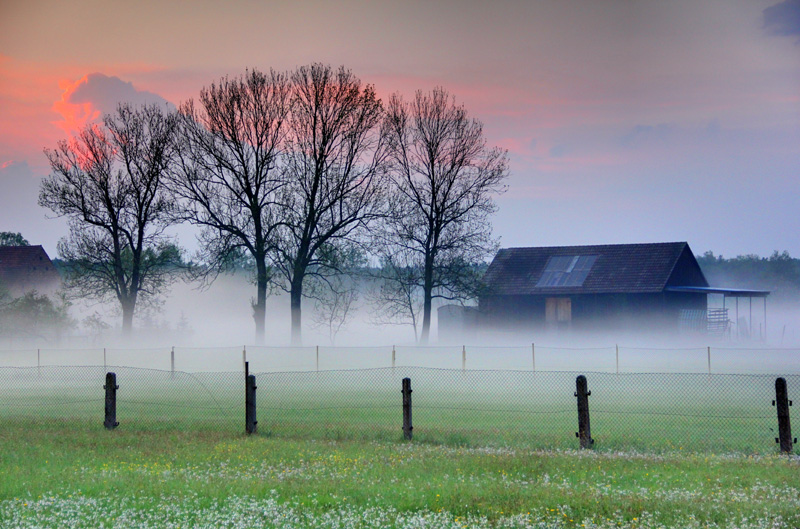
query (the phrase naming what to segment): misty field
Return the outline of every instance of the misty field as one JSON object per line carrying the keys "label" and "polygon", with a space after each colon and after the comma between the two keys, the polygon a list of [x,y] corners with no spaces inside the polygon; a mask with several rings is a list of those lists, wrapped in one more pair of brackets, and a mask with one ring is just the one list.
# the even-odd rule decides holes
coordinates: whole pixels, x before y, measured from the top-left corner
{"label": "misty field", "polygon": [[[289,439],[383,441],[402,440],[402,412],[401,379],[411,379],[415,441],[452,446],[539,449],[572,449],[577,447],[576,372],[489,371],[400,367],[356,370],[256,373],[258,436]],[[777,424],[774,375],[644,374],[587,373],[592,436],[596,451],[630,450],[653,453],[692,452],[711,454],[772,454],[776,452]],[[136,432],[181,431],[240,433],[244,430],[244,377],[242,373],[185,373],[118,367],[113,369],[117,375],[117,418],[120,430]],[[105,375],[103,367],[0,368],[0,421],[6,424],[67,424],[87,432],[102,430]],[[786,376],[790,400],[800,387],[800,375]],[[797,407],[790,407],[794,425],[800,425]]]}
{"label": "misty field", "polygon": [[[774,375],[748,375],[587,373],[594,450],[578,450],[575,372],[489,371],[399,367],[355,370],[257,373],[258,434],[244,436],[244,377],[242,372],[188,373],[117,367],[117,429],[103,429],[105,369],[96,367],[0,368],[0,527],[26,528],[331,527],[525,528],[592,527],[726,527],[735,528],[797,527],[800,522],[800,458],[777,453]],[[414,434],[411,442],[402,440],[401,379],[411,378]],[[786,376],[791,396],[800,386],[799,376]],[[793,424],[800,424],[793,407]]]}
{"label": "misty field", "polygon": [[29,424],[3,424],[0,437],[0,526],[11,528],[184,528],[188,527],[269,528],[393,528],[532,528],[590,527],[597,528],[696,528],[705,527],[768,528],[797,527],[800,521],[800,461],[784,456],[705,455],[675,453],[660,455],[638,453],[451,446],[424,442],[284,439],[211,431],[125,430],[107,431],[59,422]]}

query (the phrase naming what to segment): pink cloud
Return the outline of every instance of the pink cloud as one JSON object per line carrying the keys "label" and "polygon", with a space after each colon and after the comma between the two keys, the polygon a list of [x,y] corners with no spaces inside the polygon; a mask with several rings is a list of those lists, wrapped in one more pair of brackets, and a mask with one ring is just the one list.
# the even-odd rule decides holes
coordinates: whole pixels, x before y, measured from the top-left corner
{"label": "pink cloud", "polygon": [[135,88],[132,83],[124,81],[118,77],[110,76],[100,73],[93,73],[84,76],[78,80],[73,82],[66,80],[59,81],[59,86],[63,92],[60,99],[53,103],[53,110],[62,116],[62,120],[53,123],[71,136],[88,124],[97,120],[107,113],[111,113],[120,102],[129,102],[134,104],[155,103],[166,105],[170,104],[165,99],[154,93]]}

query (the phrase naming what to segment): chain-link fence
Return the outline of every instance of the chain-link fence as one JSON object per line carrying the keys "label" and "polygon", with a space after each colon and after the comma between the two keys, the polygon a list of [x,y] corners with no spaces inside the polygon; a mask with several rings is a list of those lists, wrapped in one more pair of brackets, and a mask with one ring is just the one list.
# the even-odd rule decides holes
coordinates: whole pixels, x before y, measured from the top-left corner
{"label": "chain-link fence", "polygon": [[[296,438],[388,440],[403,439],[402,378],[411,379],[414,441],[473,446],[493,446],[562,449],[577,447],[578,414],[575,394],[577,373],[500,370],[461,370],[398,366],[387,368],[256,373],[258,435]],[[777,453],[776,376],[668,373],[648,374],[587,372],[592,439],[597,450],[611,450]],[[103,426],[106,369],[117,374],[116,417],[122,429],[219,430],[236,433],[245,431],[245,378],[243,372],[187,372],[104,366],[52,367],[0,368],[0,424],[39,424],[101,431]],[[800,375],[786,375],[789,399],[800,393]],[[800,422],[795,406],[791,406],[791,421],[797,429]]]}
{"label": "chain-link fence", "polygon": [[470,345],[462,346],[388,346],[342,347],[315,346],[297,347],[234,346],[226,347],[173,347],[142,349],[118,348],[50,349],[14,349],[0,350],[0,367],[119,365],[162,370],[200,372],[243,371],[246,360],[253,370],[262,372],[307,371],[413,366],[447,369],[549,371],[585,370],[595,372],[628,373],[654,372],[770,374],[777,373],[800,374],[800,348],[761,347],[757,348],[712,347],[668,348],[614,346],[573,348],[531,344],[526,346],[491,347]]}

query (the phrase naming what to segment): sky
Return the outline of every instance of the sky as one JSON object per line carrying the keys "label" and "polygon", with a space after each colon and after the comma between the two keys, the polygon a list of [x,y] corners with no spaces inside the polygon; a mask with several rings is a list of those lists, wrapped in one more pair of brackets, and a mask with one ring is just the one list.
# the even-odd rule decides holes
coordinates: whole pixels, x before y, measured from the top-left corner
{"label": "sky", "polygon": [[[684,241],[698,254],[709,250],[727,257],[786,250],[800,256],[800,0],[534,0],[381,2],[351,0],[329,1],[73,1],[0,0],[0,231],[20,232],[33,244],[41,244],[55,257],[57,240],[67,234],[66,222],[37,206],[38,186],[50,170],[44,152],[124,101],[185,101],[224,75],[237,76],[248,68],[286,70],[316,61],[349,68],[383,98],[444,86],[483,124],[488,145],[507,148],[511,162],[507,193],[497,198],[499,209],[492,223],[503,247]],[[177,231],[183,246],[195,248],[190,229]]]}

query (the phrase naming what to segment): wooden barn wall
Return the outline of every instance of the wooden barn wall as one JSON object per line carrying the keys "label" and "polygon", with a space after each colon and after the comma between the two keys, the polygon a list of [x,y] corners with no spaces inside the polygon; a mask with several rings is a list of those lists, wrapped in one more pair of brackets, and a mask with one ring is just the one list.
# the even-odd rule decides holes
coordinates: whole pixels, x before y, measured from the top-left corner
{"label": "wooden barn wall", "polygon": [[656,326],[666,330],[677,330],[678,316],[681,309],[705,310],[707,307],[706,294],[668,292],[649,294],[599,294],[556,296],[495,296],[482,299],[480,303],[481,325],[501,330],[522,329],[546,329],[545,314],[546,298],[551,297],[567,297],[571,299],[572,321],[570,327],[577,330],[612,329],[632,329],[641,325]]}

